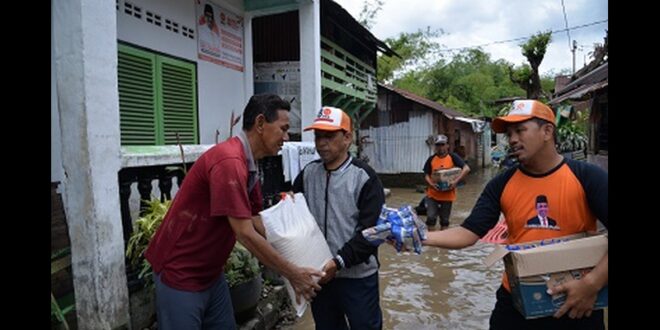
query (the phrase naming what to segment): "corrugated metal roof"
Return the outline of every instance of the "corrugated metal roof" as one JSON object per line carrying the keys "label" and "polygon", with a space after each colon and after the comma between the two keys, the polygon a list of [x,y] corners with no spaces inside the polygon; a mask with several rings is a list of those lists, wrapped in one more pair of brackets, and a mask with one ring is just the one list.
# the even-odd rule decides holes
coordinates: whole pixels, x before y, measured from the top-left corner
{"label": "corrugated metal roof", "polygon": [[498,105],[501,104],[511,103],[516,100],[521,100],[526,98],[519,96],[514,96],[512,97],[506,97],[490,101],[490,103]]}
{"label": "corrugated metal roof", "polygon": [[471,118],[465,117],[455,117],[455,120],[463,122],[470,124],[471,128],[474,133],[478,133],[482,132],[486,124],[486,122],[482,120],[478,119]]}
{"label": "corrugated metal roof", "polygon": [[583,85],[570,91],[559,97],[552,99],[549,104],[553,105],[561,102],[568,99],[579,99],[586,94],[600,89],[608,86],[608,81],[607,80],[596,83]]}
{"label": "corrugated metal roof", "polygon": [[608,80],[608,62],[605,63],[578,79],[568,84],[563,88],[555,93],[556,97],[559,97],[583,85],[593,84]]}
{"label": "corrugated metal roof", "polygon": [[400,95],[405,98],[425,106],[432,109],[440,112],[447,117],[452,120],[456,117],[465,117],[466,115],[462,113],[452,109],[448,108],[443,105],[412,93],[408,91],[391,86],[380,84],[377,85]]}

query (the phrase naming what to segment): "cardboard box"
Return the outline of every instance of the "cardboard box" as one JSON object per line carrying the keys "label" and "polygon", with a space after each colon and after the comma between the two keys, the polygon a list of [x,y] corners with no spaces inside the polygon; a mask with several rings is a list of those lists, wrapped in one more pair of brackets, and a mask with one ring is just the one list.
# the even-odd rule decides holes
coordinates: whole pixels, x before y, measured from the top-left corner
{"label": "cardboard box", "polygon": [[432,173],[432,179],[436,182],[439,189],[444,191],[449,189],[449,182],[453,180],[459,176],[462,170],[461,168],[455,167],[448,169],[438,170]]}
{"label": "cardboard box", "polygon": [[[547,292],[547,288],[574,278],[579,279],[591,270],[602,258],[608,252],[608,240],[606,235],[598,235],[586,237],[586,233],[514,245],[500,245],[483,261],[487,266],[491,266],[498,260],[503,258],[510,286],[515,308],[527,319],[549,316],[554,314],[565,301],[565,295],[550,296]],[[608,290],[606,286],[599,291],[594,309],[606,308],[608,304]]]}

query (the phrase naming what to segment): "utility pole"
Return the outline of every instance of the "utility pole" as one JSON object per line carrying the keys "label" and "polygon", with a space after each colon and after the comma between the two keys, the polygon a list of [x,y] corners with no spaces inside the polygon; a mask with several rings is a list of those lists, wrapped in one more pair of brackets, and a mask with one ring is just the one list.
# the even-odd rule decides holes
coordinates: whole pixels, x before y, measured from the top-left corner
{"label": "utility pole", "polygon": [[575,52],[577,48],[577,41],[575,40],[573,40],[573,46],[571,51],[572,53],[572,73],[575,74],[576,68],[575,61],[576,63]]}

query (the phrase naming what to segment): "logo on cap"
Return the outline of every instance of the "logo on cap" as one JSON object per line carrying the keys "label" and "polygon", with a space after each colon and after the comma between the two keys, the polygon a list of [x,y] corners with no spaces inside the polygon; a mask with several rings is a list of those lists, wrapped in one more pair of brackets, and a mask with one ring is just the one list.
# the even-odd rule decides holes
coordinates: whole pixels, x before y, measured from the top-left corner
{"label": "logo on cap", "polygon": [[555,116],[553,110],[543,103],[536,100],[517,100],[513,102],[510,110],[506,116],[498,117],[494,118],[491,124],[492,130],[497,133],[504,133],[507,124],[522,122],[534,118],[542,119],[554,125],[555,123]]}
{"label": "logo on cap", "polygon": [[342,110],[338,108],[325,106],[321,108],[318,112],[316,118],[311,126],[305,128],[304,131],[313,129],[318,130],[334,131],[342,129],[346,131],[351,132],[352,131],[350,117]]}
{"label": "logo on cap", "polygon": [[438,135],[435,140],[435,144],[442,144],[447,142],[447,137],[445,135],[441,134],[442,135]]}

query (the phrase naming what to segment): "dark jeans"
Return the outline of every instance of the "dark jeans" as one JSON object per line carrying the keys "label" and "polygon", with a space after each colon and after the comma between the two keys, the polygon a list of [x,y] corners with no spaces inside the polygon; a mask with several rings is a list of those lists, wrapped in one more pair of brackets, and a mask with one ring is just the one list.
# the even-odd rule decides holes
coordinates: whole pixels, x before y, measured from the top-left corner
{"label": "dark jeans", "polygon": [[214,329],[220,330],[225,329],[237,329],[233,314],[233,309],[228,286],[223,273],[216,282],[209,289],[199,292],[182,291],[170,287],[160,281],[160,276],[154,273],[154,280],[156,288],[156,304],[158,328],[160,330],[203,329],[207,330]]}
{"label": "dark jeans", "polygon": [[382,329],[382,313],[379,304],[379,292],[378,271],[370,276],[360,279],[336,278],[321,287],[323,289],[317,292],[317,296],[313,298],[311,306],[313,315],[317,330],[342,330],[349,329],[346,319],[350,325],[350,329]]}
{"label": "dark jeans", "polygon": [[501,285],[496,294],[497,301],[490,318],[490,330],[522,330],[526,329],[535,330],[551,329],[568,330],[604,330],[604,313],[602,309],[592,311],[591,317],[584,317],[580,319],[572,319],[568,317],[568,313],[558,319],[551,316],[527,320],[514,308],[511,294]]}
{"label": "dark jeans", "polygon": [[428,197],[426,199],[427,213],[427,217],[426,222],[427,226],[435,226],[439,214],[440,220],[440,226],[449,226],[449,220],[451,212],[452,205],[452,201],[437,201],[432,198]]}

